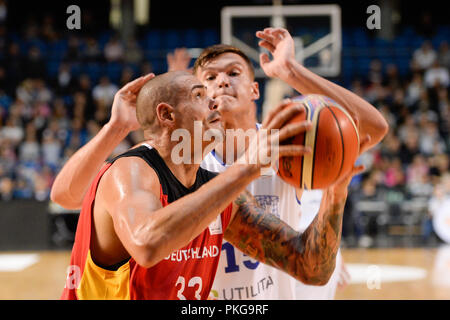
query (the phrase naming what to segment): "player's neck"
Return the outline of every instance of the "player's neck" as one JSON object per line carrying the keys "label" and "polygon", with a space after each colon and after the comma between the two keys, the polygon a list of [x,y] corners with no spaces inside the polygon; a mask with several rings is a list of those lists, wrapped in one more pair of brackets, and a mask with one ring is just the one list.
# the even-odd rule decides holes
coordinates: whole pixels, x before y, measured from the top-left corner
{"label": "player's neck", "polygon": [[201,164],[190,163],[192,164],[187,163],[183,163],[179,164],[174,163],[172,157],[172,152],[168,150],[164,150],[162,155],[158,149],[158,151],[162,159],[163,159],[167,166],[175,177],[186,187],[189,188],[193,186],[196,180],[197,172]]}
{"label": "player's neck", "polygon": [[163,160],[172,173],[185,187],[190,188],[195,183],[198,169],[199,169],[201,160],[199,161],[192,161],[195,157],[191,154],[191,161],[182,161],[186,159],[179,159],[177,154],[173,150],[177,143],[172,141],[167,141],[163,143],[154,140],[151,145],[157,150],[160,156]]}

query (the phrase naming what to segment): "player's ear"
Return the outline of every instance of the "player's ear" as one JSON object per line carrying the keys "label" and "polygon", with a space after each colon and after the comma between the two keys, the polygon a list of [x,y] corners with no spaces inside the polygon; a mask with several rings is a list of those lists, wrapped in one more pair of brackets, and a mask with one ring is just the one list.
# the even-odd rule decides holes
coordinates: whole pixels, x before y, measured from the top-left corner
{"label": "player's ear", "polygon": [[162,125],[171,126],[172,126],[173,123],[175,119],[174,114],[174,108],[170,105],[166,103],[159,103],[156,108],[156,115],[159,121]]}
{"label": "player's ear", "polygon": [[251,86],[251,90],[252,100],[258,100],[260,96],[259,87],[259,83],[255,81],[254,81]]}

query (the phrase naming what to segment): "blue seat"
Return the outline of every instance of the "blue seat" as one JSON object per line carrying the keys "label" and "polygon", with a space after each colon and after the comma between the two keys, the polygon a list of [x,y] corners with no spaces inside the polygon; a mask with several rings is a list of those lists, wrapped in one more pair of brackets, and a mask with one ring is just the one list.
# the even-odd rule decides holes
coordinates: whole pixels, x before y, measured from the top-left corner
{"label": "blue seat", "polygon": [[187,29],[184,35],[184,46],[188,48],[197,48],[202,47],[202,45],[201,36],[199,31],[194,29]]}
{"label": "blue seat", "polygon": [[182,42],[181,36],[181,32],[177,30],[168,30],[163,34],[162,43],[162,48],[172,50],[176,48],[183,47],[184,45]]}
{"label": "blue seat", "polygon": [[119,82],[121,75],[122,71],[122,67],[123,68],[121,63],[113,62],[111,62],[106,64],[105,71],[106,75],[109,77],[112,82],[117,83]]}
{"label": "blue seat", "polygon": [[93,83],[96,83],[99,79],[103,71],[100,65],[96,63],[88,63],[84,65],[82,69],[82,72],[88,74],[88,75]]}
{"label": "blue seat", "polygon": [[152,65],[154,73],[158,74],[166,72],[168,68],[166,58],[154,58],[150,60],[150,61]]}
{"label": "blue seat", "polygon": [[79,76],[80,75],[82,71],[82,67],[80,63],[72,63],[71,66],[71,71],[72,75],[77,76]]}
{"label": "blue seat", "polygon": [[148,50],[156,50],[161,48],[161,34],[159,30],[152,30],[147,33],[146,38],[145,44],[144,48],[145,48]]}
{"label": "blue seat", "polygon": [[60,62],[61,61],[57,60],[50,59],[47,63],[47,72],[50,77],[55,77],[58,73],[59,68],[60,64]]}
{"label": "blue seat", "polygon": [[357,70],[357,74],[360,75],[364,76],[367,75],[368,71],[369,71],[371,59],[367,58],[363,57],[365,58],[359,58],[356,63]]}
{"label": "blue seat", "polygon": [[217,31],[212,29],[207,29],[202,31],[202,43],[203,43],[202,47],[207,47],[215,44],[219,44],[220,43],[219,36]]}
{"label": "blue seat", "polygon": [[110,39],[112,35],[111,32],[107,31],[101,33],[98,38],[97,40],[98,42],[99,49],[103,51],[106,44]]}
{"label": "blue seat", "polygon": [[67,40],[59,40],[49,44],[49,51],[47,56],[52,59],[62,59],[64,56],[67,50],[68,45],[67,44]]}

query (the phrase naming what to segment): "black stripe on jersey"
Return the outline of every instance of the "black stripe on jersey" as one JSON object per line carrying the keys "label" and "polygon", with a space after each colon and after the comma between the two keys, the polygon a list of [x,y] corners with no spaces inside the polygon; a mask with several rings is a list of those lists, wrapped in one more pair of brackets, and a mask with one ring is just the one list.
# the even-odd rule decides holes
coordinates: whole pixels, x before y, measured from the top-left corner
{"label": "black stripe on jersey", "polygon": [[211,172],[202,168],[198,168],[195,184],[189,188],[183,185],[173,174],[155,148],[149,148],[146,146],[142,146],[129,150],[108,162],[113,163],[120,158],[127,157],[137,157],[141,158],[152,168],[153,168],[158,176],[163,192],[168,198],[168,202],[170,203],[190,193],[194,192],[204,184],[216,176],[217,176],[217,173]]}

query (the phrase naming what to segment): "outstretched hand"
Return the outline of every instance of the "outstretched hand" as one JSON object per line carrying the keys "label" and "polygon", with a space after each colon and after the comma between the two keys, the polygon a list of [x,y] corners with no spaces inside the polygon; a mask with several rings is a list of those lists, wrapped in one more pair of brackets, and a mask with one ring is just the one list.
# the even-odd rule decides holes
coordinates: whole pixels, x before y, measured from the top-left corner
{"label": "outstretched hand", "polygon": [[268,53],[260,53],[260,64],[266,75],[270,77],[279,78],[283,80],[288,76],[286,65],[290,60],[295,60],[295,47],[293,38],[287,30],[282,28],[266,28],[262,31],[256,32],[256,36],[261,39],[258,44],[269,51],[274,59],[270,60]]}
{"label": "outstretched hand", "polygon": [[190,62],[192,58],[186,48],[178,48],[176,49],[175,49],[174,53],[168,53],[167,56],[168,71],[192,71],[189,67]]}
{"label": "outstretched hand", "polygon": [[136,102],[139,91],[148,81],[155,77],[154,73],[147,74],[149,75],[142,76],[127,84],[115,94],[109,123],[115,127],[115,128],[129,132],[136,130],[140,128],[136,115]]}

